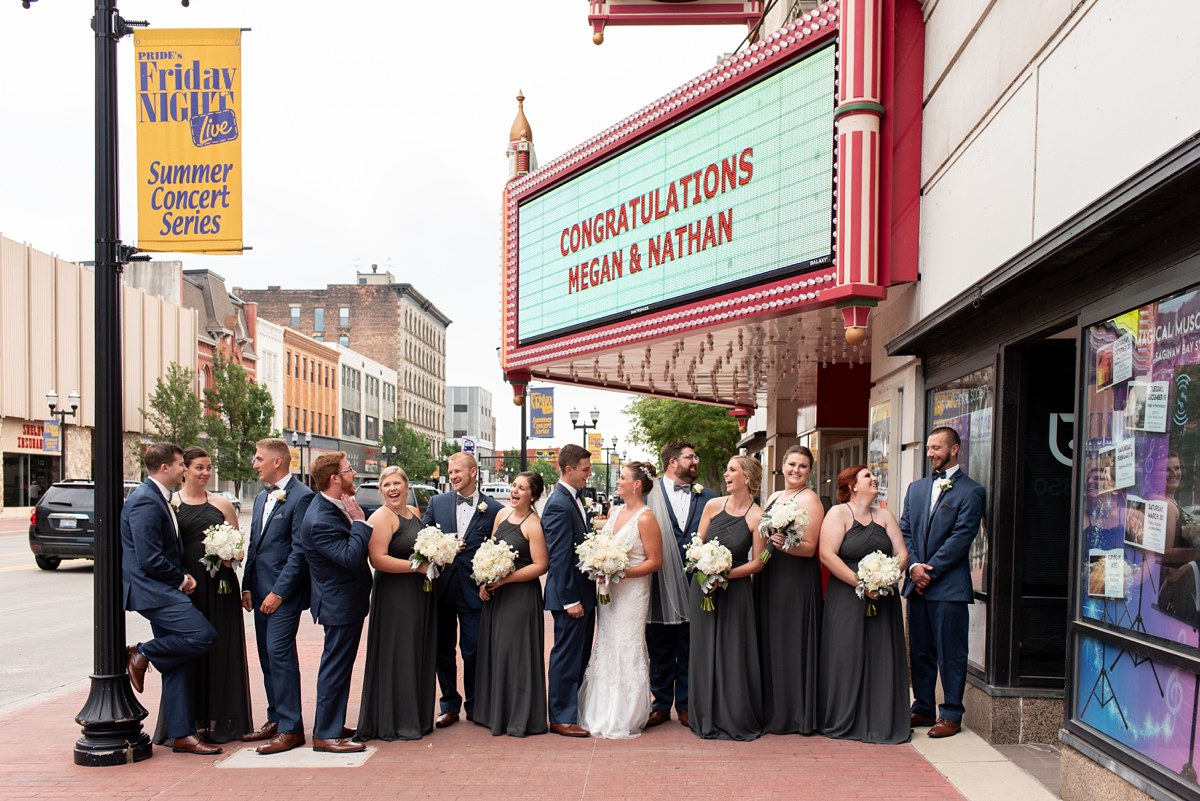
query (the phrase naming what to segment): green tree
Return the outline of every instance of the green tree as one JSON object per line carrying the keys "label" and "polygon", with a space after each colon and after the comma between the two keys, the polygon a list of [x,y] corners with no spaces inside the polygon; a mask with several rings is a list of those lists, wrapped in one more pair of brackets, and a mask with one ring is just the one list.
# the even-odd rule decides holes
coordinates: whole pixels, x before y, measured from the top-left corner
{"label": "green tree", "polygon": [[[431,454],[428,441],[412,429],[403,420],[397,420],[384,434],[380,441],[381,450],[386,448],[389,452],[389,463],[401,466],[409,477],[411,482],[416,483],[429,481],[439,464]],[[394,456],[390,456],[391,446],[395,446],[397,450]]]}
{"label": "green tree", "polygon": [[449,457],[460,451],[460,448],[452,442],[448,441],[442,443],[440,455],[436,462],[439,476],[448,476],[449,462]]}
{"label": "green tree", "polygon": [[195,445],[200,441],[203,419],[201,400],[195,390],[195,371],[173,362],[168,366],[167,375],[157,378],[155,390],[150,398],[150,409],[139,409],[145,422],[147,435],[156,441],[174,442],[185,448]]}
{"label": "green tree", "polygon": [[256,442],[275,433],[271,426],[274,409],[269,391],[262,385],[251,379],[245,368],[218,352],[213,361],[213,388],[204,390],[208,414],[203,416],[203,426],[208,435],[208,448],[213,464],[222,480],[233,481],[240,496],[243,482],[257,478],[252,463]]}
{"label": "green tree", "polygon": [[[555,465],[544,459],[537,459],[529,464],[529,470],[536,472],[541,475],[545,484],[544,498],[551,491],[559,479],[559,474]],[[517,474],[514,471],[513,476]]]}
{"label": "green tree", "polygon": [[693,443],[700,458],[699,482],[719,488],[726,463],[736,450],[739,434],[736,421],[722,407],[682,402],[650,397],[639,397],[631,400],[623,411],[631,421],[630,438],[636,444],[646,446],[656,454],[669,442],[683,440]]}
{"label": "green tree", "polygon": [[516,475],[521,471],[521,454],[519,448],[506,449],[502,460],[501,470],[505,473],[507,480],[511,482]]}

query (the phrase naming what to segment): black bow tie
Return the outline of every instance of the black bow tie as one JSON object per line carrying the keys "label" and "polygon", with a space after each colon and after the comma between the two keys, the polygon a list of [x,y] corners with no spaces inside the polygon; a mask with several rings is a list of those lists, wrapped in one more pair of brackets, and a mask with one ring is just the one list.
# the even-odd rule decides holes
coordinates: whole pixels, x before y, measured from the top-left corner
{"label": "black bow tie", "polygon": [[471,505],[473,501],[473,496],[464,496],[460,494],[457,494],[457,504],[464,504]]}
{"label": "black bow tie", "polygon": [[939,479],[945,478],[947,476],[947,472],[943,470],[935,470],[932,475],[932,476],[935,481]]}
{"label": "black bow tie", "polygon": [[683,493],[691,492],[692,488],[692,484],[686,484],[674,483],[674,491],[679,492],[685,492]]}
{"label": "black bow tie", "polygon": [[280,488],[275,484],[269,484],[265,486],[265,490],[269,493],[274,492]]}

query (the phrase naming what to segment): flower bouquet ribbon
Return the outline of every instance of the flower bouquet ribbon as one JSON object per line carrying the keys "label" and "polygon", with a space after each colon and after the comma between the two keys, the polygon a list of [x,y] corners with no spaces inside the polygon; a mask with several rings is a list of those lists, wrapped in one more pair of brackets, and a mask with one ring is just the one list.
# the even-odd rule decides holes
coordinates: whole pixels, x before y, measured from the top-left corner
{"label": "flower bouquet ribbon", "polygon": [[418,533],[411,558],[411,569],[415,571],[422,563],[429,563],[423,584],[424,592],[432,591],[432,583],[440,573],[440,569],[453,561],[458,552],[460,541],[456,536],[442,531],[437,525],[425,527]]}
{"label": "flower bouquet ribbon", "polygon": [[694,573],[695,580],[702,592],[701,611],[715,612],[713,594],[717,588],[724,588],[728,586],[728,573],[732,566],[732,555],[728,548],[720,544],[718,539],[714,538],[706,542],[702,541],[697,534],[693,534],[691,544],[687,546],[685,570]]}

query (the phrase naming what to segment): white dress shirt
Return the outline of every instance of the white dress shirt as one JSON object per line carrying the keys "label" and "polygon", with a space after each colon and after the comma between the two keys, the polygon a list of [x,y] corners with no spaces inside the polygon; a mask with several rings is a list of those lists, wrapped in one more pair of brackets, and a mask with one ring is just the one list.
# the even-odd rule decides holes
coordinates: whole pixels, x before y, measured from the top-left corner
{"label": "white dress shirt", "polygon": [[[930,513],[932,514],[940,498],[943,493],[936,486],[938,480],[934,480],[931,492],[930,505]],[[946,470],[946,474],[945,478],[952,480],[954,475],[960,469],[958,464]]]}
{"label": "white dress shirt", "polygon": [[[262,522],[260,530],[260,536],[264,529],[276,504],[274,496],[274,491],[270,491],[267,496],[262,515]],[[292,478],[290,474],[286,474],[281,480],[275,483],[277,490],[282,490],[286,493],[287,487]]]}
{"label": "white dress shirt", "polygon": [[[689,482],[687,493],[675,490],[676,482],[669,477],[664,477],[662,481],[677,522],[681,530],[686,528],[688,521],[693,493],[691,484]],[[684,531],[684,535],[692,533]]]}
{"label": "white dress shirt", "polygon": [[475,513],[476,507],[479,502],[479,491],[477,487],[471,494],[471,504],[459,504],[458,499],[459,492],[455,491],[455,507],[457,531],[460,538],[465,538],[466,531]]}

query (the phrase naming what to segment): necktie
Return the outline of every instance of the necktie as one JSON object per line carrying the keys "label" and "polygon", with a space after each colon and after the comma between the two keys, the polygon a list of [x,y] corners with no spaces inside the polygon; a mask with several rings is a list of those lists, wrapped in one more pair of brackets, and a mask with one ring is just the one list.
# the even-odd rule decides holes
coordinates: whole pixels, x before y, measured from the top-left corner
{"label": "necktie", "polygon": [[686,484],[674,483],[674,491],[679,492],[686,493],[692,490],[692,484]]}
{"label": "necktie", "polygon": [[473,498],[472,496],[464,496],[460,494],[456,494],[457,500],[456,506],[458,504],[464,504],[471,505]]}

